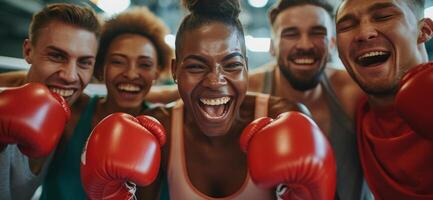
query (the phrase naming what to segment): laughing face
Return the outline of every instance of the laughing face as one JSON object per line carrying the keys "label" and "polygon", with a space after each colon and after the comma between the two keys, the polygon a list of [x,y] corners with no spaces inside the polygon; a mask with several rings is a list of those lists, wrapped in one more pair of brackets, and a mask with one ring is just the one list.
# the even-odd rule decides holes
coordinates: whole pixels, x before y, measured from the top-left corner
{"label": "laughing face", "polygon": [[44,84],[51,90],[61,95],[71,106],[80,95],[91,79],[93,71],[98,42],[94,33],[71,25],[56,21],[52,21],[46,27],[39,30],[39,38],[35,41],[25,40],[23,47],[24,58],[31,66],[27,77],[27,81],[32,82],[39,82]]}
{"label": "laughing face", "polygon": [[232,126],[234,120],[238,114],[240,106],[245,96],[247,88],[247,67],[245,55],[242,54],[240,38],[234,29],[221,23],[214,22],[186,32],[183,37],[181,43],[181,47],[178,51],[178,56],[173,66],[174,79],[177,80],[180,95],[184,102],[187,115],[192,118],[204,134],[208,136],[216,136],[225,135]]}
{"label": "laughing face", "polygon": [[107,102],[112,103],[123,108],[133,108],[140,107],[146,94],[147,94],[151,87],[153,82],[158,76],[158,66],[156,49],[153,44],[148,38],[135,34],[123,34],[112,40],[108,49],[104,67],[105,73],[104,75],[107,88]]}
{"label": "laughing face", "polygon": [[273,24],[273,53],[277,60],[279,68],[282,73],[295,89],[304,91],[315,87],[319,82],[320,77],[328,60],[329,49],[331,48],[331,19],[326,10],[320,7],[312,5],[302,5],[286,9],[278,14]]}
{"label": "laughing face", "polygon": [[337,14],[337,44],[340,57],[346,68],[351,75],[358,83],[365,92],[372,95],[385,96],[394,94],[398,86],[399,81],[404,73],[411,67],[421,63],[422,59],[420,51],[418,39],[419,31],[417,18],[408,5],[407,1],[399,0],[347,0],[342,3]]}

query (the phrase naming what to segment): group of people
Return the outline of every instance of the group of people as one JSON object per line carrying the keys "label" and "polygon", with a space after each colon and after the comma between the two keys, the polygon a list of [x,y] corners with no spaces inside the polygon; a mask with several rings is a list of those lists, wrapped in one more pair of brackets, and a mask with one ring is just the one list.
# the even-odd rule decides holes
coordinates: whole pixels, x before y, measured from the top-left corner
{"label": "group of people", "polygon": [[[10,87],[0,92],[0,193],[1,199],[30,199],[37,187],[42,185],[42,199],[207,199],[433,199],[433,176],[430,172],[433,165],[433,64],[429,63],[424,43],[433,37],[433,20],[423,16],[424,0],[345,0],[335,9],[325,0],[278,0],[269,13],[271,32],[271,52],[276,61],[254,71],[249,72],[243,27],[238,18],[241,11],[239,0],[184,0],[184,5],[190,12],[182,21],[176,35],[176,46],[173,52],[163,40],[168,30],[161,20],[144,7],[131,9],[102,22],[90,8],[63,3],[49,5],[34,15],[23,48],[24,59],[31,65],[29,72],[0,75],[0,86]],[[174,96],[181,98],[166,105],[153,104],[147,101],[153,83],[169,66],[177,88],[165,96],[153,95],[163,103]],[[90,97],[82,93],[93,76],[106,83],[107,95]],[[346,70],[333,69],[330,61],[335,47]]]}

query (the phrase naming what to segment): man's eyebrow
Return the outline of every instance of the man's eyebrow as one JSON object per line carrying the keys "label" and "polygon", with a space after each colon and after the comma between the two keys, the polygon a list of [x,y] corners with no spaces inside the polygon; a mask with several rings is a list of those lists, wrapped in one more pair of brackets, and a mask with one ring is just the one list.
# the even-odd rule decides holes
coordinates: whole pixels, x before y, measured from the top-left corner
{"label": "man's eyebrow", "polygon": [[46,49],[56,51],[62,54],[67,55],[67,52],[55,46],[49,45],[51,46],[47,46]]}
{"label": "man's eyebrow", "polygon": [[327,32],[327,28],[325,26],[319,25],[315,25],[317,26],[313,26],[312,29],[315,30],[319,30]]}
{"label": "man's eyebrow", "polygon": [[223,58],[223,61],[225,61],[237,56],[242,57],[240,58],[244,59],[244,56],[239,52],[234,52],[228,55]]}
{"label": "man's eyebrow", "polygon": [[283,33],[286,32],[295,31],[298,29],[295,27],[288,27],[284,28],[281,32]]}
{"label": "man's eyebrow", "polygon": [[345,15],[339,19],[338,19],[336,24],[338,27],[338,24],[340,24],[346,21],[353,20],[355,20],[355,16],[352,14],[347,14]]}
{"label": "man's eyebrow", "polygon": [[[61,53],[61,54],[66,56],[70,56],[67,52],[62,49],[52,45],[48,46],[47,45],[46,49],[54,51]],[[84,55],[79,57],[81,59],[91,59],[95,58],[95,55]]]}
{"label": "man's eyebrow", "polygon": [[392,7],[396,7],[393,3],[389,2],[386,2],[382,3],[376,3],[368,8],[368,11],[371,12],[382,9]]}

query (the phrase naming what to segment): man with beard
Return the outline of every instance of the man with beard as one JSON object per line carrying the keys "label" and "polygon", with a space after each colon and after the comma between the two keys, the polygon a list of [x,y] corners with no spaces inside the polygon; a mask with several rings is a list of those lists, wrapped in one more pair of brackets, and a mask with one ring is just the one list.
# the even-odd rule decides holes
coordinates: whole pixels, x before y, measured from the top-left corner
{"label": "man with beard", "polygon": [[360,103],[356,118],[357,124],[358,147],[365,178],[376,199],[406,199],[429,200],[433,199],[433,176],[432,172],[433,160],[433,114],[433,64],[428,62],[425,44],[433,35],[433,20],[424,17],[424,0],[345,0],[340,6],[337,13],[336,22],[338,51],[341,59],[349,73],[367,94],[368,98]]}
{"label": "man with beard", "polygon": [[327,136],[333,146],[337,162],[337,198],[342,199],[363,199],[368,197],[368,190],[365,186],[356,146],[356,137],[353,122],[357,103],[363,94],[356,84],[345,71],[327,67],[331,52],[334,47],[335,39],[333,35],[332,17],[333,7],[325,1],[317,0],[280,0],[271,10],[269,16],[272,27],[272,33],[271,54],[276,57],[277,63],[260,69],[250,75],[249,91],[266,93],[302,103],[310,110],[312,117]]}

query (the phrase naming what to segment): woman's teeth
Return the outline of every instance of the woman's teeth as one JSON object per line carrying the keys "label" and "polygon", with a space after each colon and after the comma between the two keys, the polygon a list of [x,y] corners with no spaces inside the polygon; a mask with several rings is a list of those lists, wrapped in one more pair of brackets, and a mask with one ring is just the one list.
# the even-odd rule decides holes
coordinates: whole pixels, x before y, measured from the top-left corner
{"label": "woman's teeth", "polygon": [[140,91],[140,87],[136,85],[127,83],[121,83],[123,84],[119,84],[118,87],[119,90],[130,92],[136,92]]}
{"label": "woman's teeth", "polygon": [[221,97],[219,98],[200,98],[200,100],[203,104],[208,105],[213,105],[211,106],[220,105],[226,104],[230,101],[230,97]]}

